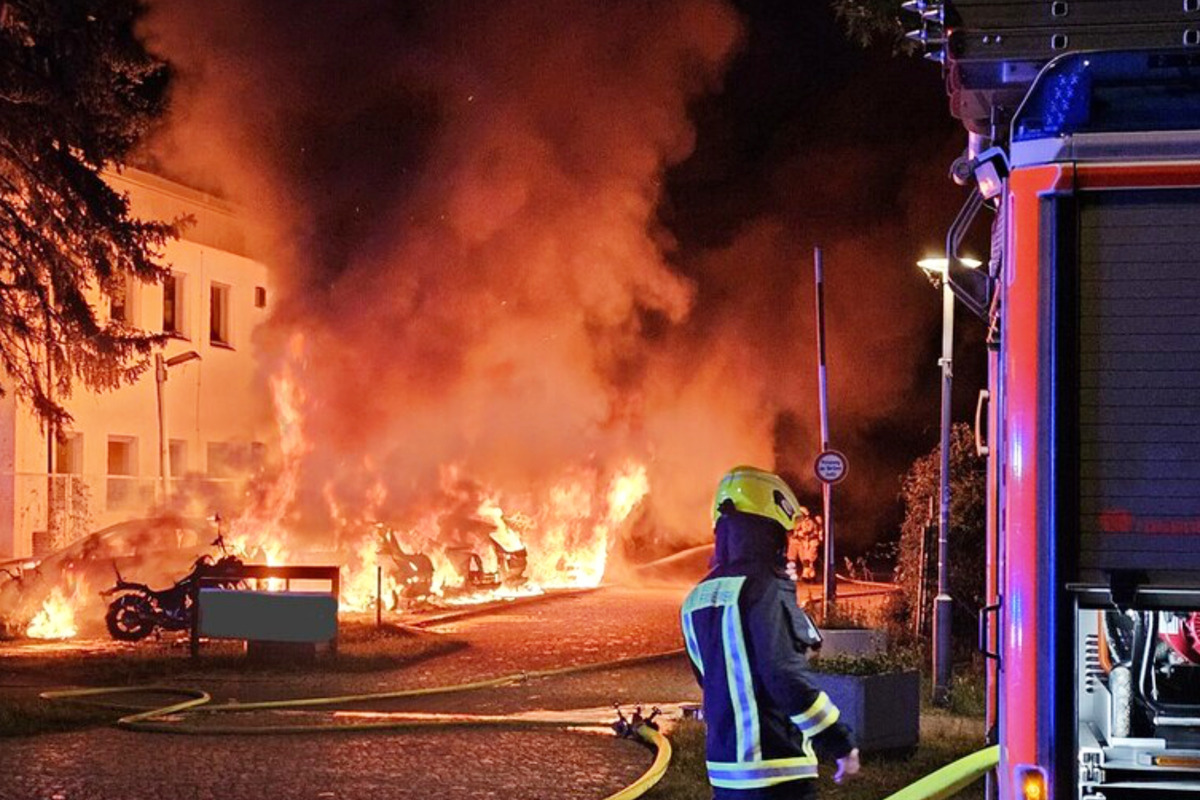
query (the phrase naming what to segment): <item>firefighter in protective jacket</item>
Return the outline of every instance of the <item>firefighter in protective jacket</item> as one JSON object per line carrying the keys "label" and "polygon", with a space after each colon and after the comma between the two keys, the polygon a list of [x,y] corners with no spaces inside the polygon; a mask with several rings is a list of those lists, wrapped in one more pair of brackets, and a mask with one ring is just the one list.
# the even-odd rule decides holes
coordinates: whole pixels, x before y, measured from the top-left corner
{"label": "firefighter in protective jacket", "polygon": [[821,639],[816,627],[796,603],[795,584],[782,575],[788,536],[803,512],[793,492],[779,476],[751,467],[737,467],[724,477],[718,487],[713,510],[716,541],[713,570],[687,596],[681,612],[685,644],[703,693],[703,712],[707,725],[707,768],[715,799],[757,800],[815,797],[818,756],[837,760],[836,781],[859,770],[859,760],[851,731],[839,721],[839,709],[812,682],[806,667],[806,652],[819,646]]}

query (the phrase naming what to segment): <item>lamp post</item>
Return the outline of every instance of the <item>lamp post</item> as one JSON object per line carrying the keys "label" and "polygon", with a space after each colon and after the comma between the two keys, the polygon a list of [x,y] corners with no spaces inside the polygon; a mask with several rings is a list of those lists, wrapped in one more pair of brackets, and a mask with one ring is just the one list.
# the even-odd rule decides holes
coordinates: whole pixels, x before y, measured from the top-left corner
{"label": "lamp post", "polygon": [[169,501],[171,491],[170,487],[171,473],[165,389],[169,368],[194,360],[201,360],[201,355],[195,351],[188,351],[167,359],[160,353],[155,354],[155,374],[158,418],[160,473],[162,484],[162,501],[164,505]]}
{"label": "lamp post", "polygon": [[[921,259],[917,264],[936,284],[940,284],[942,295],[942,347],[939,362],[941,377],[939,504],[937,562],[937,594],[934,600],[933,618],[934,636],[933,666],[934,676],[933,698],[935,703],[944,704],[948,699],[951,677],[951,642],[952,600],[949,583],[950,478],[951,407],[953,372],[953,343],[955,296],[948,279],[949,261],[945,256]],[[982,264],[977,259],[959,258],[958,263],[973,270]]]}

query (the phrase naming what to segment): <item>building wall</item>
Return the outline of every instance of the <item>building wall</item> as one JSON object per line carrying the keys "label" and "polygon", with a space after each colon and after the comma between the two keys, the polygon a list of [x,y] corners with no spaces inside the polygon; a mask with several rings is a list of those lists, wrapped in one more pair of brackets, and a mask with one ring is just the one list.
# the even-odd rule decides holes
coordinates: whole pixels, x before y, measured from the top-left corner
{"label": "building wall", "polygon": [[[273,299],[266,268],[246,255],[244,230],[233,207],[216,198],[143,172],[132,170],[109,178],[115,188],[128,193],[136,216],[171,220],[189,214],[195,221],[166,250],[165,259],[176,279],[176,334],[161,351],[166,359],[194,351],[201,358],[169,368],[164,388],[168,437],[174,446],[170,506],[189,514],[234,513],[245,481],[270,447],[269,398],[254,358],[254,330],[268,317]],[[160,469],[156,381],[153,366],[134,383],[103,395],[78,388],[65,404],[74,419],[55,452],[55,474],[48,474],[47,432],[26,406],[9,396],[0,401],[0,558],[22,557],[118,522],[144,517],[165,505]],[[164,331],[164,286],[131,282],[126,297],[125,319],[147,331]],[[216,305],[223,310],[215,339],[211,323],[214,284],[221,289]]]}

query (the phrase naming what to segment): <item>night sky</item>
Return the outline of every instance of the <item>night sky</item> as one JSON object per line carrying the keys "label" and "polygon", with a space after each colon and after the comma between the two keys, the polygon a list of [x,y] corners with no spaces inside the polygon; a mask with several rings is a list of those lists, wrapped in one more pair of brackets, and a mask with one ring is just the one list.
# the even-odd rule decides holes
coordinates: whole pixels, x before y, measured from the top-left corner
{"label": "night sky", "polygon": [[[945,232],[966,192],[946,178],[949,165],[966,144],[965,131],[950,115],[938,65],[915,56],[896,54],[888,42],[865,49],[849,41],[825,3],[781,0],[740,0],[736,4],[748,24],[743,46],[727,72],[723,91],[697,102],[694,113],[699,129],[696,152],[670,172],[663,218],[681,240],[684,266],[689,255],[726,244],[764,215],[782,217],[798,242],[824,245],[855,239],[867,240],[880,258],[869,266],[826,261],[827,280],[835,292],[839,280],[870,292],[870,269],[911,273],[913,284],[925,287],[915,297],[897,298],[904,311],[888,319],[887,324],[906,326],[920,350],[918,372],[904,399],[887,414],[845,420],[836,389],[853,392],[868,376],[869,363],[829,363],[835,390],[830,402],[833,445],[847,447],[846,426],[857,434],[849,438],[853,463],[877,459],[881,468],[875,474],[894,474],[897,480],[835,500],[835,518],[844,526],[869,526],[880,539],[896,529],[902,511],[895,496],[904,467],[938,442],[940,296],[912,264],[919,256],[943,249]],[[971,421],[978,390],[986,385],[985,325],[960,307],[957,315],[954,420]],[[828,320],[830,339],[854,334],[836,316]],[[983,254],[985,223],[977,222],[971,240],[975,254]],[[810,472],[807,460],[796,457],[783,466],[796,476]],[[811,287],[811,264],[797,263],[797,280]],[[898,237],[888,221],[907,220]],[[808,500],[815,509],[821,502],[809,484]],[[813,348],[810,329],[796,331]],[[815,370],[815,360],[795,365],[802,370]],[[815,414],[815,393],[810,404],[801,414]],[[871,537],[855,537],[852,552]]]}

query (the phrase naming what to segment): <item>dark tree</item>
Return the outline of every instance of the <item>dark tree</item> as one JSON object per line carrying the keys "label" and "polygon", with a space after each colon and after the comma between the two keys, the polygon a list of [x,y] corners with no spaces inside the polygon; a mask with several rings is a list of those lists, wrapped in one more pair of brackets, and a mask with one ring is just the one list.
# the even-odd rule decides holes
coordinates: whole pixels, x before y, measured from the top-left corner
{"label": "dark tree", "polygon": [[[954,603],[954,621],[956,632],[966,635],[973,629],[975,613],[984,600],[985,558],[986,460],[976,455],[974,434],[969,424],[959,423],[953,427],[950,454],[951,493],[950,516],[950,588]],[[931,452],[917,459],[903,478],[901,497],[905,506],[905,517],[902,527],[896,577],[904,591],[909,609],[915,613],[919,584],[922,537],[927,526],[937,524],[940,471],[940,447],[936,446]],[[937,564],[928,547],[936,548],[936,535],[927,546],[928,563]],[[927,569],[927,588],[936,586],[936,576]],[[927,590],[925,601],[927,620],[933,592]]]}
{"label": "dark tree", "polygon": [[127,198],[106,185],[101,170],[120,168],[164,108],[167,66],[147,53],[133,32],[141,8],[137,0],[0,0],[0,360],[7,374],[3,383],[31,404],[40,417],[56,424],[69,419],[60,401],[68,396],[75,380],[92,390],[107,390],[133,380],[147,368],[149,351],[159,339],[109,316],[108,305],[123,295],[127,281],[159,281],[164,269],[158,263],[164,242],[175,233],[175,226],[131,218]]}
{"label": "dark tree", "polygon": [[891,43],[896,46],[906,48],[900,18],[900,10],[901,0],[832,0],[832,6],[837,17],[844,26],[851,39],[864,46],[877,42]]}

